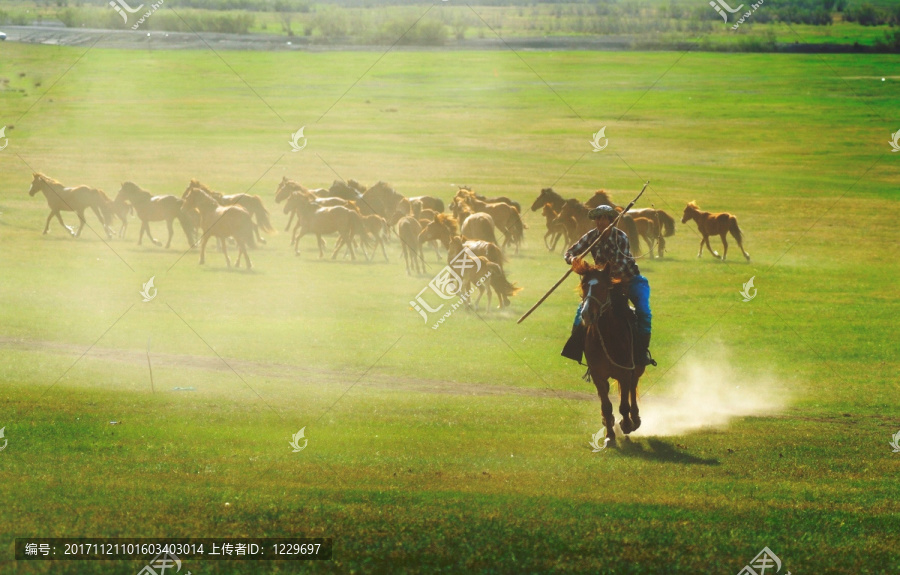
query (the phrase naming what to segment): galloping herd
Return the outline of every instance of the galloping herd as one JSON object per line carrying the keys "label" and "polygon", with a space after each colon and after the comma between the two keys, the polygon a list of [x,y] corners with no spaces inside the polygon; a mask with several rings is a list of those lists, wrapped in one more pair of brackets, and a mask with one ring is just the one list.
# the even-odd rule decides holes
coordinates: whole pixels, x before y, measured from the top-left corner
{"label": "galloping herd", "polygon": [[[333,182],[330,188],[309,189],[285,176],[276,189],[275,204],[284,204],[283,213],[289,217],[285,232],[292,229],[291,242],[296,255],[300,253],[300,240],[306,234],[315,234],[320,259],[327,245],[322,236],[337,236],[331,258],[335,260],[343,247],[353,261],[359,248],[368,261],[380,251],[387,262],[386,244],[394,234],[399,239],[408,274],[425,272],[424,251],[428,245],[441,260],[440,246],[444,248],[448,262],[466,246],[492,271],[490,289],[497,293],[501,308],[509,304],[509,297],[521,290],[508,281],[503,270],[506,252],[513,248],[517,255],[526,229],[519,204],[507,197],[483,197],[468,187],[460,187],[450,202],[448,215],[443,200],[432,196],[405,197],[383,181],[368,188],[354,180]],[[252,268],[248,249],[267,242],[260,232],[274,232],[268,211],[259,196],[247,194],[222,195],[193,178],[180,198],[173,195],[155,195],[131,182],[124,182],[113,200],[101,190],[87,186],[67,187],[46,175],[34,173],[29,196],[43,192],[50,209],[43,233],[47,234],[53,217],[75,238],[80,235],[85,223],[84,211],[93,210],[108,238],[125,238],[130,213],[140,218],[139,246],[145,234],[157,246],[163,244],[152,235],[149,222],[166,221],[168,232],[165,248],[171,247],[174,220],[178,220],[191,248],[200,245],[200,264],[204,264],[206,245],[210,237],[215,237],[229,267],[228,242],[233,241],[238,250],[236,268],[244,258],[248,270]],[[585,202],[564,198],[550,188],[543,189],[531,207],[532,213],[540,210],[546,221],[545,246],[554,252],[562,238],[565,250],[593,227],[587,211],[599,205],[608,205],[620,210],[605,191],[598,191]],[[675,220],[663,210],[648,208],[629,211],[620,221],[636,256],[641,254],[641,238],[647,246],[646,255],[664,257],[665,238],[675,234]],[[724,245],[723,261],[727,255],[726,235],[731,232],[747,261],[751,258],[742,246],[742,233],[733,214],[703,212],[693,201],[686,206],[681,223],[694,219],[701,234],[700,257],[704,243],[715,257],[721,257],[709,244],[709,235],[719,235]],[[63,223],[61,211],[74,211],[81,222],[77,230]],[[116,219],[122,224],[116,232],[111,227]]]}

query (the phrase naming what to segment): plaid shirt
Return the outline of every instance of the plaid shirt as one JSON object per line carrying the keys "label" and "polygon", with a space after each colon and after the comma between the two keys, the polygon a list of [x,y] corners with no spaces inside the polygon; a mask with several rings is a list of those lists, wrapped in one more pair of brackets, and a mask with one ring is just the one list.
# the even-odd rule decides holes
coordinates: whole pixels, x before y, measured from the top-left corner
{"label": "plaid shirt", "polygon": [[[597,265],[611,263],[610,269],[612,277],[626,281],[641,273],[630,251],[628,238],[624,231],[613,227],[611,235],[593,247],[591,252]],[[586,250],[590,244],[596,240],[600,232],[595,228],[588,232],[565,253],[565,261],[571,265],[574,258]]]}

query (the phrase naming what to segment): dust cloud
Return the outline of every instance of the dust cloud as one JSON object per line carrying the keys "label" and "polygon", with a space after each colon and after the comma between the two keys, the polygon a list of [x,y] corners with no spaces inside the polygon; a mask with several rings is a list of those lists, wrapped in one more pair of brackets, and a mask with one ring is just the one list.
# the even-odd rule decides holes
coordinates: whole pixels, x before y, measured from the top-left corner
{"label": "dust cloud", "polygon": [[[658,384],[649,389],[646,397],[640,397],[643,390],[639,388],[639,404],[642,426],[636,433],[643,436],[662,436],[679,435],[699,429],[724,427],[734,418],[753,415],[774,415],[785,409],[790,399],[786,386],[769,373],[753,372],[739,368],[729,361],[727,349],[720,346],[707,357],[683,360]],[[613,405],[618,419],[617,405]]]}

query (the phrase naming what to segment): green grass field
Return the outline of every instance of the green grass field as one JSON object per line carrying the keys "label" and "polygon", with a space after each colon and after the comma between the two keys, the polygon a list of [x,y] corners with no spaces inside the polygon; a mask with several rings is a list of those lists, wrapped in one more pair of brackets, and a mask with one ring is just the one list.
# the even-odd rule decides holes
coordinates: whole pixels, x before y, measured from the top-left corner
{"label": "green grass field", "polygon": [[[793,573],[897,573],[897,455],[888,444],[898,429],[898,161],[887,142],[898,125],[900,65],[895,57],[681,54],[677,53],[399,52],[281,53],[84,50],[8,43],[0,46],[0,115],[9,143],[0,154],[0,357],[6,449],[0,452],[2,573],[136,573],[144,562],[15,562],[12,543],[16,537],[333,537],[336,551],[328,563],[186,561],[193,573],[383,572],[512,573],[736,573],[767,545]],[[86,183],[114,195],[126,179],[158,194],[181,194],[191,177],[227,193],[251,192],[264,198],[280,231],[287,222],[272,197],[282,176],[325,188],[336,178],[389,182],[405,196],[428,194],[450,199],[459,183],[529,205],[543,186],[583,200],[600,187],[624,204],[651,180],[638,208],[653,205],[679,218],[686,202],[737,214],[753,261],[745,264],[733,242],[728,263],[697,257],[697,227],[679,224],[663,261],[638,260],[653,289],[655,367],[640,382],[644,426],[616,448],[593,454],[587,443],[601,425],[599,400],[577,366],[559,357],[578,301],[572,278],[522,325],[514,322],[567,268],[543,247],[544,219],[527,211],[526,245],[506,271],[524,290],[504,312],[458,313],[434,331],[407,304],[442,266],[429,251],[427,275],[407,277],[397,241],[388,245],[391,262],[319,261],[312,237],[295,258],[283,230],[253,253],[253,272],[227,270],[221,254],[210,250],[203,268],[178,229],[171,250],[136,244],[139,220],[131,219],[127,240],[102,241],[92,213],[82,238],[70,239],[55,221],[42,237],[47,202],[26,195],[35,170],[71,185]],[[610,146],[593,154],[588,140],[604,125]],[[309,146],[293,154],[287,141],[303,125]],[[290,436],[305,426],[309,447],[292,454]],[[159,296],[145,304],[138,291],[153,275]],[[738,291],[753,275],[759,296],[745,304]],[[718,427],[707,425],[723,410],[737,415]]]}

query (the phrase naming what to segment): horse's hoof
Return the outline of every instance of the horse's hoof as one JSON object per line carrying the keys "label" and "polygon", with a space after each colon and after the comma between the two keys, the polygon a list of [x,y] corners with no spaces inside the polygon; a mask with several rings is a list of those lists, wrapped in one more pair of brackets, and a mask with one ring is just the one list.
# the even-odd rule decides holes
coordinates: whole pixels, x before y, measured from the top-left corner
{"label": "horse's hoof", "polygon": [[634,416],[633,418],[632,416],[633,427],[632,431],[634,431],[641,427],[641,421],[640,417],[636,416]]}
{"label": "horse's hoof", "polygon": [[615,437],[609,437],[606,441],[606,446],[607,448],[612,447],[617,447],[617,443]]}
{"label": "horse's hoof", "polygon": [[630,420],[628,419],[622,419],[620,422],[620,427],[626,435],[630,433],[634,429]]}

